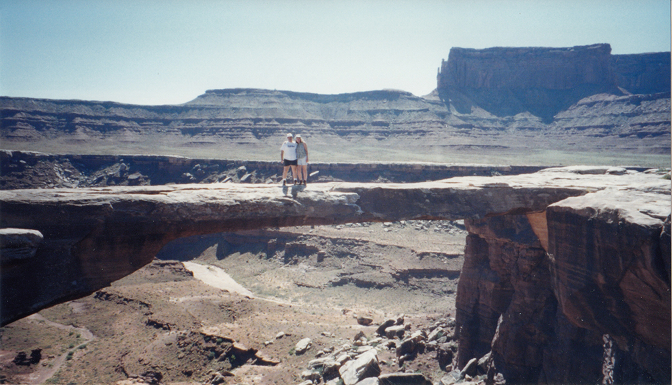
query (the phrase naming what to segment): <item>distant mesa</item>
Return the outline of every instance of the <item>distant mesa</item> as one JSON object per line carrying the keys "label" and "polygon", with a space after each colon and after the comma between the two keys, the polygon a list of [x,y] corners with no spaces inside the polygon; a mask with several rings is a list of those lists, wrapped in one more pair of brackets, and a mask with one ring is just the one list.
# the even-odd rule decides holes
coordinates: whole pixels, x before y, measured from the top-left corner
{"label": "distant mesa", "polygon": [[436,91],[422,97],[403,91],[389,89],[329,95],[301,92],[244,88],[211,90],[181,105],[142,106],[108,102],[0,97],[0,147],[9,150],[19,149],[68,153],[142,153],[215,157],[268,159],[268,149],[276,146],[287,132],[299,132],[309,138],[313,148],[324,153],[336,148],[349,149],[357,145],[369,148],[397,148],[422,160],[429,160],[428,154],[463,159],[462,154],[482,157],[482,152],[506,150],[515,153],[545,152],[594,152],[596,147],[605,153],[620,153],[667,155],[670,151],[670,53],[656,53],[629,55],[612,55],[608,43],[570,48],[497,48],[479,49],[453,48],[439,70]]}
{"label": "distant mesa", "polygon": [[478,106],[498,116],[510,116],[527,111],[549,123],[555,115],[588,96],[598,94],[626,95],[630,94],[670,92],[670,53],[658,53],[627,55],[612,55],[609,43],[565,48],[549,48],[539,47],[509,48],[499,47],[484,49],[452,48],[447,61],[442,61],[437,78],[437,89],[441,99],[461,113],[470,114],[472,106]]}

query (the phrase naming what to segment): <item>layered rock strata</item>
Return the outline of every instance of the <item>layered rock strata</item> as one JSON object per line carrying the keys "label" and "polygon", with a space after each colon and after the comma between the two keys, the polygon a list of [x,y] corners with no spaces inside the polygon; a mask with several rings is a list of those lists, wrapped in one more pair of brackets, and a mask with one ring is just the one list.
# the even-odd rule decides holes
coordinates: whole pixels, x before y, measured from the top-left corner
{"label": "layered rock strata", "polygon": [[[670,250],[669,246],[670,182],[659,174],[615,168],[588,168],[574,167],[513,176],[453,178],[434,182],[403,184],[326,183],[305,188],[297,186],[226,184],[20,190],[0,191],[0,227],[37,230],[42,236],[34,255],[26,258],[2,258],[2,323],[7,323],[52,304],[88,294],[150,262],[164,244],[179,237],[256,228],[338,223],[427,219],[465,219],[470,233],[458,289],[456,334],[461,342],[456,364],[462,365],[491,351],[491,375],[501,374],[512,383],[545,382],[595,382],[601,378],[605,345],[615,359],[611,375],[626,382],[634,379],[661,382],[670,381]],[[567,370],[577,364],[582,370]]]}
{"label": "layered rock strata", "polygon": [[474,105],[498,116],[512,116],[520,113],[529,112],[547,122],[553,121],[556,114],[589,96],[599,94],[650,94],[670,92],[670,55],[665,53],[629,55],[612,55],[609,43],[561,48],[529,47],[521,48],[499,47],[483,49],[452,48],[447,61],[443,61],[437,76],[437,90],[442,99],[462,113],[468,114]]}
{"label": "layered rock strata", "polygon": [[[457,155],[496,151],[516,150],[615,151],[640,154],[670,154],[670,54],[611,55],[608,43],[589,46],[562,48],[490,48],[481,50],[453,48],[439,70],[436,91],[422,98],[396,89],[332,95],[257,89],[231,89],[211,90],[181,105],[145,106],[108,102],[0,97],[0,136],[3,148],[78,153],[150,153],[194,155],[207,152],[209,157],[265,159],[279,147],[288,132],[301,133],[315,150],[335,156],[334,149],[357,147],[345,159],[378,153],[392,161],[397,158],[390,148],[401,151],[399,158],[429,160],[429,155],[442,161],[461,160]],[[369,159],[381,159],[374,154]]]}
{"label": "layered rock strata", "polygon": [[[278,182],[282,174],[282,166],[279,162],[206,159],[196,159],[172,156],[110,155],[63,155],[0,150],[0,190],[29,188],[82,187],[100,187],[116,185],[160,185],[172,183],[205,183],[222,182],[265,183]],[[309,182],[421,182],[460,176],[474,176],[511,175],[535,172],[547,167],[538,166],[446,164],[427,163],[335,163],[315,162],[309,165]]]}
{"label": "layered rock strata", "polygon": [[[509,383],[593,383],[601,381],[606,372],[615,383],[651,382],[667,384],[670,380],[670,305],[669,202],[655,199],[669,194],[669,186],[656,191],[645,188],[636,193],[634,187],[614,190],[605,190],[566,199],[551,205],[540,215],[507,215],[464,222],[469,232],[464,265],[458,288],[457,319],[460,344],[458,364],[463,367],[470,359],[482,357],[491,351],[491,376],[501,372]],[[605,352],[608,345],[613,359],[611,367],[603,374]]]}

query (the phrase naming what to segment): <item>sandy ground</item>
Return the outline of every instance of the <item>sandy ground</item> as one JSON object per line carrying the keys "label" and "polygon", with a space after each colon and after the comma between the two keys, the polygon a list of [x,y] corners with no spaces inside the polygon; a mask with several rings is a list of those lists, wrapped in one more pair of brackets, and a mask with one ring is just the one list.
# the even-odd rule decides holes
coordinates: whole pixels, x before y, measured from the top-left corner
{"label": "sandy ground", "polygon": [[235,281],[222,269],[214,266],[205,265],[193,262],[183,262],[184,267],[189,271],[193,273],[194,278],[197,279],[206,284],[216,288],[235,293],[248,297],[253,298],[254,294]]}

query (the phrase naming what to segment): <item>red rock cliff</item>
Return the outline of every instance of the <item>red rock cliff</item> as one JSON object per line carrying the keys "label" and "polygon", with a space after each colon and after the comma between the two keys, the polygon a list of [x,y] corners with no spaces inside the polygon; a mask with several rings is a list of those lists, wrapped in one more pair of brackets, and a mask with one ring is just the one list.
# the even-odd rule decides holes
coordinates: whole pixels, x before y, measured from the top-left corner
{"label": "red rock cliff", "polygon": [[469,231],[464,267],[458,287],[457,312],[460,346],[457,362],[461,368],[472,358],[480,358],[490,352],[491,375],[501,373],[508,383],[561,383],[584,384],[603,381],[619,383],[670,383],[670,269],[669,200],[654,204],[651,197],[656,194],[669,194],[669,188],[635,191],[624,188],[613,191],[603,191],[566,199],[551,205],[545,212],[525,215],[509,215],[465,222]]}

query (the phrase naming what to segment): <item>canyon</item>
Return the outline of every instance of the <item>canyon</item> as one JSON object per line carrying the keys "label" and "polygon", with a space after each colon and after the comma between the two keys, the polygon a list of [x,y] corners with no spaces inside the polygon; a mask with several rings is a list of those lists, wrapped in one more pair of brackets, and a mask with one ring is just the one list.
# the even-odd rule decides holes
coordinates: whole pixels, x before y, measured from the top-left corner
{"label": "canyon", "polygon": [[[464,219],[468,233],[464,264],[457,291],[456,335],[461,345],[456,360],[459,367],[490,352],[489,376],[501,375],[513,382],[590,382],[601,378],[605,340],[611,341],[617,380],[669,381],[670,267],[669,261],[670,181],[654,169],[643,172],[621,168],[574,167],[542,170],[531,174],[482,177],[455,177],[439,181],[412,183],[319,183],[309,187],[227,183],[58,189],[5,190],[0,193],[3,245],[2,262],[3,324],[55,303],[79,297],[106,286],[151,262],[162,247],[171,240],[195,235],[275,227],[428,219]],[[569,370],[577,359],[583,370]]]}
{"label": "canyon", "polygon": [[[430,374],[434,383],[670,383],[670,53],[613,55],[608,43],[564,48],[529,47],[476,49],[453,48],[438,70],[436,91],[421,97],[395,89],[332,95],[261,89],[213,89],[181,105],[143,106],[111,102],[0,97],[0,279],[2,341],[29,341],[39,328],[71,330],[63,349],[42,347],[61,365],[76,356],[88,367],[62,374],[72,382],[98,379],[97,362],[104,362],[104,381],[151,383],[191,381],[222,384],[231,369],[239,379],[268,377],[284,383],[300,378],[283,372],[307,368],[309,358],[332,358],[344,349],[354,359],[384,364],[369,375],[381,383],[427,383],[428,361],[439,366]],[[309,186],[281,186],[278,150],[287,132],[301,133],[311,147]],[[355,383],[346,363],[307,373],[311,381]],[[203,276],[223,277],[232,271],[253,290],[210,287]],[[0,350],[0,368],[29,366],[39,359],[39,349],[7,363],[8,352]],[[299,334],[310,334],[319,352],[295,353]],[[278,294],[309,298],[324,308],[276,298]],[[403,316],[376,313],[380,308],[423,313]],[[51,365],[37,374],[42,378],[54,375]],[[414,371],[426,373],[411,380]]]}
{"label": "canyon", "polygon": [[422,97],[398,90],[381,90],[332,95],[261,89],[225,89],[209,90],[192,100],[179,105],[145,106],[111,102],[0,97],[0,136],[2,148],[62,154],[132,154],[179,155],[194,158],[265,160],[273,159],[287,132],[301,133],[313,150],[313,161],[332,162],[413,161],[418,162],[567,165],[579,162],[589,164],[611,164],[617,161],[653,167],[669,163],[670,141],[670,53],[612,55],[609,44],[566,48],[496,48],[481,50],[453,48],[439,70],[436,91]]}

